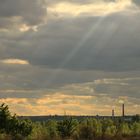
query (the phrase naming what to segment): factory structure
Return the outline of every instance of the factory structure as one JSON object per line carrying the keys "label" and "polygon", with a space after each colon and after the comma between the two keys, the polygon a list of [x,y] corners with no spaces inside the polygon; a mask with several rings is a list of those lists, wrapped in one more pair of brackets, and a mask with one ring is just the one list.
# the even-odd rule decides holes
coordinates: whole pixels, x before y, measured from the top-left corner
{"label": "factory structure", "polygon": [[[125,117],[125,106],[123,102],[122,107],[122,115],[120,116]],[[115,109],[113,107],[112,112],[112,117],[115,117]]]}
{"label": "factory structure", "polygon": [[[111,116],[98,116],[100,115],[92,116],[75,116],[69,115],[72,117],[76,119],[81,120],[85,118],[89,118],[104,119],[121,119],[129,122],[133,120],[132,119],[133,115],[126,115],[125,112],[125,105],[124,102],[121,106],[121,115],[119,116],[115,115],[115,110],[113,107]],[[70,116],[68,115],[50,115],[48,116],[22,116],[19,118],[25,118],[23,119],[29,118],[33,121],[39,121],[54,120],[63,120],[66,116]]]}

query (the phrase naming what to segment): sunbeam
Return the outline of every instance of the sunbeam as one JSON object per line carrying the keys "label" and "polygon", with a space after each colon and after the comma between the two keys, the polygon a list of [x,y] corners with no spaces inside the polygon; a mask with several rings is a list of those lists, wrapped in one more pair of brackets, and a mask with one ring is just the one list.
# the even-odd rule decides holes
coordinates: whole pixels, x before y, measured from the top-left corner
{"label": "sunbeam", "polygon": [[128,115],[140,114],[140,59],[140,5],[139,0],[89,0],[85,1],[79,0],[14,0],[0,0],[0,102],[4,102],[14,110],[12,112],[21,115],[57,115],[61,114],[64,115],[63,111],[66,110],[69,115],[113,115],[111,116],[122,115],[120,108],[121,104],[125,104],[125,114]]}

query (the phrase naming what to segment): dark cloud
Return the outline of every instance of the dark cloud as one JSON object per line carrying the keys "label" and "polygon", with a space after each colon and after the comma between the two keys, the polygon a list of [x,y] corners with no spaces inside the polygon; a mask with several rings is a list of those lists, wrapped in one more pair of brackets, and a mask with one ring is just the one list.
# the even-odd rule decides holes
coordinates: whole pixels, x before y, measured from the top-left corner
{"label": "dark cloud", "polygon": [[138,0],[132,0],[135,4],[140,5],[140,1]]}
{"label": "dark cloud", "polygon": [[[48,68],[78,70],[90,70],[113,71],[138,71],[140,68],[140,64],[138,63],[140,59],[140,55],[139,38],[140,33],[139,26],[140,22],[139,17],[139,13],[133,14],[128,12],[124,13],[120,12],[120,13],[111,14],[105,17],[99,16],[82,17],[82,15],[77,18],[60,18],[50,19],[47,24],[39,28],[38,33],[30,31],[23,34],[18,34],[11,35],[12,33],[8,35],[0,35],[1,45],[0,52],[0,59],[13,58],[24,59],[29,61],[32,65],[41,66],[45,66]],[[10,20],[10,18],[18,15],[24,18],[30,24],[38,24],[31,19],[33,18],[39,21],[38,17],[42,19],[42,15],[44,15],[44,10],[40,4],[31,0],[23,3],[21,0],[12,2],[8,0],[4,1],[1,1],[0,8],[1,12],[1,17]],[[6,21],[7,25],[1,22],[0,22],[2,26],[7,27],[9,22]],[[5,9],[7,7],[11,12],[7,13]],[[14,3],[20,6],[15,7]],[[32,17],[28,19],[29,15]]]}
{"label": "dark cloud", "polygon": [[117,0],[85,0],[87,1],[79,0],[58,0],[60,1],[54,0],[47,0],[47,4],[49,5],[58,4],[56,3],[66,2],[78,4],[83,4],[81,5],[86,4],[88,4],[98,2],[114,2]]}
{"label": "dark cloud", "polygon": [[46,11],[45,7],[44,0],[35,0],[37,1],[31,0],[11,0],[1,0],[0,3],[0,28],[7,28],[13,26],[17,26],[19,24],[26,24],[31,26],[33,25],[37,25],[43,22],[44,18],[45,15],[46,17]]}
{"label": "dark cloud", "polygon": [[[101,94],[106,94],[106,95],[111,97],[116,98],[119,96],[133,98],[140,98],[139,85],[139,83],[140,81],[137,83],[138,85],[129,84],[127,85],[111,84],[101,84],[96,86],[95,89],[96,93],[100,95]],[[136,80],[131,80],[134,81]]]}
{"label": "dark cloud", "polygon": [[139,18],[139,14],[126,15],[122,15],[119,13],[110,15],[105,18],[97,17],[81,17],[77,19],[62,19],[52,20],[48,22],[47,26],[44,26],[39,29],[38,33],[28,32],[19,38],[14,41],[9,41],[9,40],[2,42],[5,49],[1,50],[1,59],[8,58],[16,58],[28,60],[32,65],[45,66],[48,68],[78,70],[89,70],[112,71],[138,71],[140,68],[140,64],[139,62],[140,58],[140,54],[139,39],[140,33],[139,26],[140,22]]}

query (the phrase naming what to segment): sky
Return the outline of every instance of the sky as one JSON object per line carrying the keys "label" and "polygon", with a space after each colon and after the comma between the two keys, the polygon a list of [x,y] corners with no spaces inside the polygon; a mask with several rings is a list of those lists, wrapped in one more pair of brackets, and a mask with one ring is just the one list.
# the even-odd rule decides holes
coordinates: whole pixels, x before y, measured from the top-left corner
{"label": "sky", "polygon": [[54,0],[0,0],[0,103],[5,103],[9,106],[11,111],[19,115],[52,115],[57,114],[62,115],[66,114],[71,115],[111,115],[111,110],[115,108],[115,115],[121,115],[121,107],[122,103],[125,103],[125,114],[140,114],[140,27],[140,0]]}

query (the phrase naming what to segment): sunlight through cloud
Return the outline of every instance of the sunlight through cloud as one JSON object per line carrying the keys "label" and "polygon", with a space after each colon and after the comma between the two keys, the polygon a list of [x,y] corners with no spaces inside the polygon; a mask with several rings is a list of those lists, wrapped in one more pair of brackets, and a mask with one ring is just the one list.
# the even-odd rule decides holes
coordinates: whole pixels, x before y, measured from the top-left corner
{"label": "sunlight through cloud", "polygon": [[2,63],[7,64],[15,64],[24,65],[28,65],[30,63],[28,61],[19,59],[4,59],[6,60],[1,60]]}
{"label": "sunlight through cloud", "polygon": [[69,16],[67,15],[72,16],[78,16],[82,14],[89,15],[99,16],[113,13],[118,12],[125,10],[132,5],[132,4],[131,0],[118,0],[114,2],[103,2],[103,1],[91,3],[90,4],[80,5],[67,2],[61,2],[54,5],[50,7],[48,7],[48,11],[53,13],[57,13],[60,17]]}

